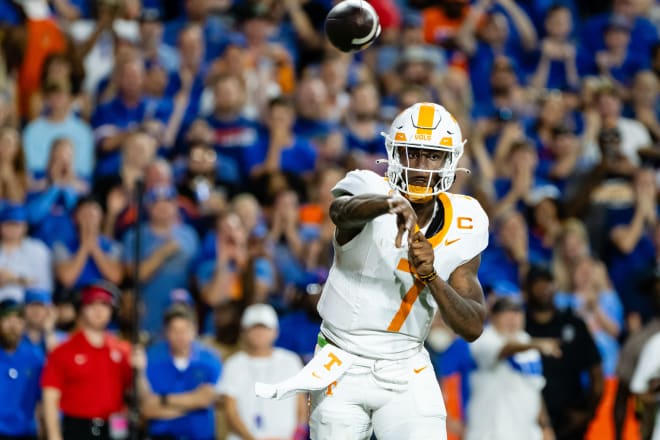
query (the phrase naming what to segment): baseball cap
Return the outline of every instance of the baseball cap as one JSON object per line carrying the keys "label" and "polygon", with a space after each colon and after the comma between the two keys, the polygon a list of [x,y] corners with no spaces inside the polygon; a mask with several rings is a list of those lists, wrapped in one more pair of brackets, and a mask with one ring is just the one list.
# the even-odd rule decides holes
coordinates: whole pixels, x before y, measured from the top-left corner
{"label": "baseball cap", "polygon": [[622,30],[627,32],[631,31],[633,27],[631,21],[627,18],[621,15],[613,14],[609,19],[606,26],[606,30],[611,30],[613,29],[618,30]]}
{"label": "baseball cap", "polygon": [[176,288],[171,290],[169,296],[169,306],[182,305],[191,306],[193,305],[193,301],[192,297],[189,292],[185,289],[181,288]]}
{"label": "baseball cap", "polygon": [[25,291],[25,304],[42,303],[40,304],[48,305],[52,304],[52,294],[49,290],[38,288],[26,288]]}
{"label": "baseball cap", "polygon": [[161,14],[159,9],[157,8],[143,8],[142,12],[139,19],[142,22],[157,22],[161,21]]}
{"label": "baseball cap", "polygon": [[96,282],[98,283],[91,284],[83,288],[81,292],[81,305],[88,305],[95,302],[102,302],[114,307],[118,293],[118,289],[113,285],[107,282]]}
{"label": "baseball cap", "polygon": [[0,219],[1,222],[27,222],[27,212],[23,205],[17,204],[8,204],[4,206],[1,212]]}
{"label": "baseball cap", "polygon": [[10,314],[21,314],[23,309],[22,304],[14,299],[8,298],[0,301],[0,317],[4,317]]}
{"label": "baseball cap", "polygon": [[158,201],[165,200],[171,200],[176,198],[177,194],[176,190],[173,186],[167,185],[152,187],[145,195],[144,200],[146,204],[152,204]]}
{"label": "baseball cap", "polygon": [[247,307],[244,312],[241,321],[241,327],[245,329],[258,325],[262,325],[272,329],[278,329],[279,327],[278,317],[273,307],[267,304],[254,304]]}
{"label": "baseball cap", "polygon": [[535,206],[543,200],[548,199],[555,200],[559,200],[561,196],[559,189],[555,185],[548,184],[537,186],[531,189],[527,198],[527,205]]}
{"label": "baseball cap", "polygon": [[520,312],[523,311],[523,307],[522,303],[518,300],[511,296],[501,296],[496,299],[491,308],[491,314],[495,315],[507,311],[516,311]]}

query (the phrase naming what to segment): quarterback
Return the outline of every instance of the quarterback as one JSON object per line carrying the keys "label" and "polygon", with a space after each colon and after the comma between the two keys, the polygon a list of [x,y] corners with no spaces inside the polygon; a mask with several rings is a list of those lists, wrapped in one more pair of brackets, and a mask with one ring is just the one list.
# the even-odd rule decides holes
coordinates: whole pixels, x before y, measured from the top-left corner
{"label": "quarterback", "polygon": [[[446,192],[453,183],[464,143],[458,123],[444,107],[431,103],[418,103],[405,110],[393,121],[389,133],[385,134],[388,157],[387,178],[365,170],[350,171],[334,188],[330,215],[336,227],[334,243],[335,259],[317,307],[323,319],[316,355],[294,381],[281,388],[257,393],[274,397],[292,389],[311,390],[310,436],[315,440],[369,440],[374,432],[379,440],[446,439],[446,411],[435,373],[423,344],[429,332],[435,313],[439,311],[446,324],[469,342],[481,335],[486,312],[482,290],[477,278],[481,252],[488,244],[488,218],[478,202],[470,197]],[[324,388],[312,386],[317,378]]]}

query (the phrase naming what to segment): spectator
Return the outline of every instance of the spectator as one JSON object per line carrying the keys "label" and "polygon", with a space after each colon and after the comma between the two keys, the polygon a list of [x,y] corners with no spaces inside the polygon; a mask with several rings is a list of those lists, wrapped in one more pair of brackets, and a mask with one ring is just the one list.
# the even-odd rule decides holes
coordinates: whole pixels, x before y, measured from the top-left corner
{"label": "spectator", "polygon": [[526,224],[522,215],[514,210],[509,210],[496,219],[494,236],[491,243],[482,254],[482,260],[479,272],[479,278],[486,291],[493,288],[498,281],[507,281],[515,286],[520,286],[525,276],[529,263],[529,239]]}
{"label": "spectator", "polygon": [[[330,217],[330,206],[333,200],[331,189],[340,181],[344,174],[342,169],[335,167],[318,169],[314,187],[310,191],[310,203],[301,207],[301,217],[303,232],[309,238],[305,252],[306,269],[311,270],[321,270],[330,268],[334,255],[334,249],[332,245],[335,230],[335,226]],[[312,219],[305,219],[308,212]]]}
{"label": "spectator", "polygon": [[330,120],[335,123],[339,122],[344,119],[344,115],[350,102],[350,98],[347,92],[347,87],[351,66],[350,60],[338,54],[328,54],[321,62],[319,66],[318,73],[320,78],[324,83],[328,92],[328,108],[327,110]]}
{"label": "spectator", "polygon": [[93,133],[90,126],[72,112],[72,96],[69,84],[52,82],[44,86],[47,114],[39,117],[28,124],[23,133],[23,142],[28,168],[33,175],[40,176],[45,172],[46,160],[50,155],[49,150],[57,139],[64,137],[70,140],[74,151],[74,169],[76,174],[86,179],[91,178],[94,167],[94,146]]}
{"label": "spectator", "polygon": [[[657,333],[649,339],[644,346],[630,384],[631,391],[637,394],[642,402],[646,405],[652,405],[657,404],[657,395],[660,390],[660,358],[658,354],[660,351],[660,333]],[[660,409],[656,409],[655,424],[651,439],[656,440],[660,439]]]}
{"label": "spectator", "polygon": [[246,97],[244,84],[239,77],[231,75],[222,75],[214,80],[213,91],[214,101],[213,114],[207,117],[207,121],[214,133],[213,144],[219,154],[229,157],[238,167],[241,162],[243,151],[256,143],[258,139],[257,124],[253,121],[242,116]]}
{"label": "spectator", "polygon": [[579,85],[579,76],[577,66],[576,49],[571,39],[573,32],[573,18],[570,8],[564,4],[555,4],[546,11],[544,22],[545,38],[540,41],[539,59],[530,84],[537,90],[548,89],[577,89]]}
{"label": "spectator", "polygon": [[[141,262],[140,279],[142,283],[142,296],[144,303],[144,313],[141,319],[142,328],[152,336],[158,336],[162,329],[162,316],[168,304],[167,297],[163,292],[178,288],[185,288],[188,282],[192,261],[198,250],[198,238],[196,232],[190,226],[180,223],[175,201],[177,194],[175,188],[168,186],[160,186],[151,189],[145,196],[148,218],[144,224],[140,225],[142,245],[140,258]],[[133,250],[136,230],[132,229],[126,233],[123,242],[123,248],[129,250]],[[134,252],[126,252],[123,259],[127,273],[133,274]]]}
{"label": "spectator", "polygon": [[44,241],[47,245],[51,246],[56,238],[63,236],[71,231],[72,225],[70,216],[78,200],[88,192],[90,186],[77,175],[74,169],[74,154],[71,142],[63,138],[55,140],[50,150],[50,155],[44,178],[33,182],[32,191],[29,195],[26,205],[32,230],[33,237]]}
{"label": "spectator", "polygon": [[29,287],[37,287],[52,291],[53,283],[51,264],[51,255],[49,250],[41,241],[27,237],[27,214],[24,207],[20,205],[7,205],[0,211],[0,300],[8,298],[23,302],[24,298],[24,288]]}
{"label": "spectator", "polygon": [[[537,44],[537,33],[524,10],[519,7],[516,2],[508,0],[497,0],[492,2],[483,0],[478,2],[473,6],[460,28],[457,40],[458,45],[469,58],[469,68],[475,96],[479,102],[490,97],[489,91],[479,79],[492,70],[492,64],[497,56],[506,56],[518,64],[518,73],[522,74],[524,57],[526,52],[531,52]],[[519,80],[524,83],[524,77],[520,75]]]}
{"label": "spectator", "polygon": [[38,432],[37,426],[36,409],[41,397],[39,382],[44,360],[31,346],[22,339],[25,323],[22,306],[13,299],[0,300],[0,368],[5,371],[0,382],[0,392],[3,397],[3,404],[0,408],[0,437],[30,440],[36,440]]}
{"label": "spectator", "polygon": [[616,291],[614,291],[603,263],[590,257],[582,257],[571,269],[571,278],[570,289],[565,292],[558,292],[555,297],[555,305],[561,309],[569,308],[584,321],[590,331],[602,358],[604,376],[609,379],[614,376],[619,350],[618,338],[624,323],[623,308]]}
{"label": "spectator", "polygon": [[57,317],[57,313],[52,301],[52,293],[46,290],[28,288],[25,292],[25,302],[23,310],[25,322],[25,331],[23,337],[23,341],[30,346],[44,359],[48,353],[54,349],[64,338],[63,334],[55,331],[55,326]]}
{"label": "spectator", "polygon": [[455,438],[463,438],[466,426],[466,411],[470,396],[470,373],[474,370],[475,366],[468,343],[451,331],[437,314],[426,341],[426,345],[441,388],[443,397],[446,398],[448,439]]}
{"label": "spectator", "polygon": [[551,185],[539,187],[531,191],[527,199],[527,220],[529,227],[529,246],[530,260],[539,264],[548,264],[552,261],[553,251],[557,243],[557,240],[561,231],[560,206],[559,198],[560,194],[558,189]]}
{"label": "spectator", "polygon": [[578,218],[569,218],[562,223],[553,252],[552,270],[557,289],[562,292],[570,292],[573,281],[572,276],[574,269],[580,261],[586,258],[591,254],[589,237],[584,224]]}
{"label": "spectator", "polygon": [[317,152],[307,138],[300,136],[296,136],[293,130],[295,119],[295,110],[291,101],[285,98],[274,98],[269,102],[265,120],[267,132],[252,146],[244,150],[243,161],[245,167],[244,174],[249,176],[253,179],[257,179],[263,175],[281,172],[303,177],[309,177],[310,173],[314,171],[316,164]]}
{"label": "spectator", "polygon": [[320,330],[321,318],[317,310],[318,301],[319,301],[323,286],[317,283],[311,283],[306,285],[290,286],[293,292],[290,306],[293,310],[288,314],[281,318],[279,323],[280,329],[277,340],[275,342],[275,346],[288,350],[297,354],[306,365],[313,357],[318,335]]}
{"label": "spectator", "polygon": [[518,128],[514,125],[510,128],[513,132],[510,139],[507,129],[507,135],[503,135],[495,153],[495,167],[502,176],[494,181],[495,192],[497,199],[497,206],[492,214],[496,216],[501,212],[511,209],[522,210],[526,201],[533,190],[537,190],[545,183],[535,175],[538,165],[538,155],[532,145],[527,140],[515,138]]}
{"label": "spectator", "polygon": [[206,67],[204,63],[204,54],[205,46],[202,28],[199,25],[193,24],[185,26],[180,32],[178,38],[178,52],[180,55],[180,64],[178,68],[169,71],[169,79],[166,91],[166,95],[172,97],[176,95],[183,87],[189,88],[189,96],[188,105],[183,116],[184,126],[190,123],[200,111],[200,101],[204,87],[204,83],[206,72]]}
{"label": "spectator", "polygon": [[[559,341],[561,357],[555,358],[542,354],[543,372],[546,382],[543,394],[548,413],[558,440],[582,440],[595,413],[603,391],[603,375],[600,355],[592,337],[583,321],[570,311],[559,311],[554,304],[555,291],[552,273],[546,269],[534,267],[528,273],[525,284],[528,306],[526,321],[526,330],[532,338],[553,338]],[[582,384],[582,374],[587,373],[589,378],[588,387],[584,388]]]}
{"label": "spectator", "polygon": [[540,338],[532,339],[524,330],[524,316],[522,304],[508,296],[503,296],[496,299],[491,308],[490,323],[479,338],[470,345],[470,350],[478,368],[471,375],[471,393],[468,408],[468,422],[466,440],[489,438],[494,440],[499,439],[533,439],[552,438],[553,432],[541,392],[545,385],[542,370],[541,353],[551,357],[561,358],[561,351],[557,340],[550,338]]}
{"label": "spectator", "polygon": [[[45,429],[48,440],[56,440],[73,438],[82,440],[95,439],[107,440],[111,438],[110,428],[121,424],[119,419],[124,408],[124,395],[131,385],[132,377],[129,345],[106,332],[113,310],[118,298],[118,292],[114,286],[103,283],[87,286],[81,291],[79,299],[80,315],[78,319],[78,330],[65,342],[60,345],[48,355],[41,382],[43,390]],[[110,422],[111,417],[115,423]]]}
{"label": "spectator", "polygon": [[154,344],[147,353],[146,379],[151,391],[142,397],[141,410],[143,415],[149,422],[148,432],[151,438],[187,438],[197,440],[214,440],[216,428],[213,407],[217,398],[215,387],[219,381],[221,372],[221,362],[217,355],[196,340],[197,323],[192,308],[183,304],[175,304],[168,309],[163,317],[165,332],[165,341]]}
{"label": "spectator", "polygon": [[168,72],[175,71],[179,65],[179,55],[176,49],[168,45],[163,43],[164,28],[161,13],[158,8],[153,8],[143,7],[139,22],[140,22],[140,43],[142,52],[146,63],[153,63],[161,65]]}
{"label": "spectator", "polygon": [[431,2],[432,6],[425,8],[422,13],[423,18],[424,39],[427,43],[442,46],[447,51],[449,64],[463,66],[467,63],[464,57],[458,49],[457,35],[471,8],[468,1],[464,0],[452,0],[443,2],[437,5]]}
{"label": "spectator", "polygon": [[195,208],[198,217],[204,224],[204,229],[209,223],[209,219],[217,215],[225,208],[227,201],[234,193],[237,181],[231,182],[223,168],[222,160],[211,145],[201,142],[190,143],[186,165],[185,174],[179,178],[178,193],[187,200],[189,204]]}
{"label": "spectator", "polygon": [[71,51],[64,53],[59,52],[48,55],[45,59],[41,74],[40,89],[32,95],[30,106],[30,111],[33,116],[31,120],[45,115],[48,111],[47,107],[48,103],[44,101],[44,86],[48,84],[60,84],[64,90],[69,90],[71,97],[70,107],[72,111],[80,112],[82,118],[88,119],[91,111],[89,99],[83,94],[81,89],[85,74],[82,64],[76,56]]}
{"label": "spectator", "polygon": [[216,231],[208,234],[203,241],[200,255],[195,272],[197,282],[201,291],[201,297],[204,304],[212,308],[230,300],[242,301],[247,304],[265,301],[273,288],[274,280],[273,268],[268,260],[262,256],[250,256],[248,246],[249,232],[236,213],[228,211],[220,215],[216,222]]}
{"label": "spectator", "polygon": [[273,383],[297,374],[302,365],[298,356],[287,350],[272,347],[278,333],[278,318],[273,308],[264,304],[254,304],[246,309],[242,316],[241,325],[243,333],[244,350],[227,359],[221,381],[218,387],[219,391],[225,398],[225,408],[227,420],[232,433],[228,436],[228,440],[236,440],[240,438],[294,438],[298,431],[304,429],[307,416],[305,396],[301,394],[280,401],[259,399],[254,393],[254,383],[266,381]]}
{"label": "spectator", "polygon": [[55,239],[53,250],[56,276],[59,282],[66,288],[76,290],[97,280],[103,279],[118,285],[123,280],[123,269],[121,265],[121,250],[118,244],[102,234],[101,230],[103,213],[101,206],[96,199],[89,197],[79,200],[73,213],[75,232],[70,240]]}
{"label": "spectator", "polygon": [[[635,175],[634,188],[635,199],[631,204],[615,209],[611,209],[608,214],[608,243],[606,260],[613,283],[622,300],[628,321],[633,318],[636,322],[640,316],[644,322],[648,319],[652,309],[644,288],[639,281],[657,265],[653,236],[654,229],[658,221],[657,191],[652,170],[644,169]],[[633,331],[638,329],[629,326],[629,330]]]}
{"label": "spectator", "polygon": [[144,67],[142,61],[136,57],[129,57],[121,61],[117,66],[118,77],[117,96],[110,101],[98,106],[92,119],[98,151],[96,170],[105,175],[117,173],[119,150],[132,129],[141,124],[153,119],[163,122],[167,120],[169,116],[167,109],[163,107],[150,108],[143,91],[144,83]]}
{"label": "spectator", "polygon": [[[640,159],[637,153],[640,149],[644,148],[650,145],[651,141],[649,133],[642,123],[634,120],[622,117],[622,107],[620,95],[613,87],[605,86],[599,89],[596,94],[596,101],[599,115],[601,130],[605,130],[618,129],[620,136],[620,146],[621,152],[629,162],[636,166],[640,165]],[[598,140],[595,138],[587,138],[584,153],[593,163],[597,162],[602,153],[598,149]],[[589,132],[589,127],[585,125],[585,132]],[[594,135],[599,133],[595,130]]]}
{"label": "spectator", "polygon": [[294,131],[296,135],[300,136],[313,141],[328,134],[332,130],[333,124],[330,115],[328,114],[329,94],[325,83],[318,77],[311,76],[303,78],[296,88],[296,93],[294,98],[297,115]]}
{"label": "spectator", "polygon": [[26,165],[25,156],[21,144],[21,139],[19,134],[15,129],[8,127],[0,127],[0,200],[10,201],[16,203],[24,203],[28,185],[28,171]]}
{"label": "spectator", "polygon": [[118,173],[109,174],[105,177],[98,177],[95,181],[93,192],[105,207],[106,213],[103,230],[108,237],[121,237],[128,226],[134,224],[136,211],[133,200],[137,180],[145,177],[145,171],[148,165],[154,161],[157,145],[154,138],[142,131],[137,131],[129,134],[122,145],[121,160]]}
{"label": "spectator", "polygon": [[609,79],[621,90],[622,85],[628,87],[636,73],[647,66],[647,52],[629,50],[631,38],[632,24],[627,17],[612,15],[604,30],[605,49],[594,53],[585,51],[580,58],[580,67],[581,75],[600,75]]}
{"label": "spectator", "polygon": [[[647,341],[656,334],[660,334],[660,274],[655,270],[650,281],[655,313],[655,317],[648,322],[641,330],[630,335],[621,349],[619,360],[617,366],[616,373],[618,380],[618,384],[614,408],[614,425],[616,429],[616,440],[621,440],[626,427],[626,416],[633,411],[629,411],[631,396],[630,384],[642,350]],[[655,414],[649,415],[653,408],[645,405],[641,420],[642,438],[648,438],[655,423]]]}
{"label": "spectator", "polygon": [[658,40],[658,32],[652,22],[645,17],[641,16],[642,11],[641,8],[643,2],[633,2],[625,0],[614,0],[612,6],[611,11],[596,15],[587,19],[581,29],[581,39],[584,43],[586,50],[590,53],[594,54],[600,50],[605,46],[605,29],[607,25],[613,17],[622,18],[628,21],[631,27],[630,36],[630,41],[635,41],[635,52],[647,54],[650,53],[650,49]]}
{"label": "spectator", "polygon": [[660,115],[658,110],[659,88],[659,84],[657,76],[651,71],[647,70],[638,71],[634,78],[631,90],[631,102],[632,112],[631,116],[638,121],[642,123],[649,132],[654,143],[660,142]]}

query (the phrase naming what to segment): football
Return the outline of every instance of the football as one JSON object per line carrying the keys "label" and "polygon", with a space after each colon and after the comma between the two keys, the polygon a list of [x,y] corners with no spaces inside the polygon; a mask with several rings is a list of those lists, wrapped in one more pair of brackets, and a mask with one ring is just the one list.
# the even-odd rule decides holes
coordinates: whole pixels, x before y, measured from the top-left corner
{"label": "football", "polygon": [[372,6],[365,0],[343,0],[333,7],[329,12],[325,21],[325,32],[328,39],[332,45],[341,51],[346,52],[360,51],[370,46],[380,34],[381,28],[378,15]]}

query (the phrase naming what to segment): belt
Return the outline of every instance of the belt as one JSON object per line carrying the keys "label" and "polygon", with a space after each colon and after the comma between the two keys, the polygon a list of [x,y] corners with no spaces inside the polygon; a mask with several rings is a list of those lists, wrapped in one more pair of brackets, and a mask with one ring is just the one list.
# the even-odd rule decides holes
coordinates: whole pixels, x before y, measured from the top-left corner
{"label": "belt", "polygon": [[95,418],[87,419],[68,416],[64,416],[62,420],[62,426],[65,440],[72,439],[80,440],[87,439],[105,439],[109,438],[109,428],[107,420],[100,418]]}

